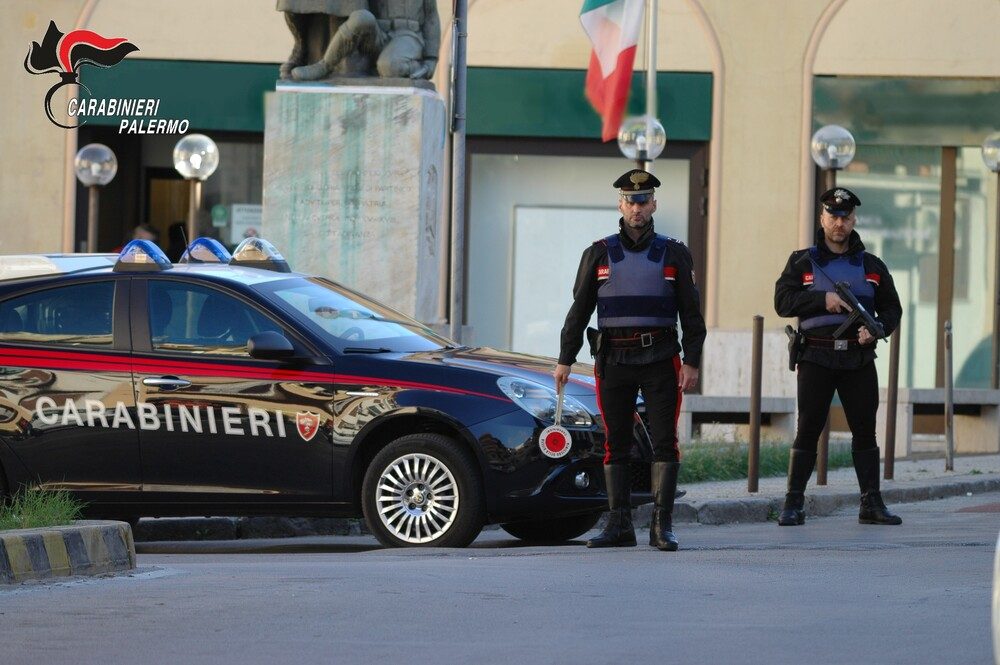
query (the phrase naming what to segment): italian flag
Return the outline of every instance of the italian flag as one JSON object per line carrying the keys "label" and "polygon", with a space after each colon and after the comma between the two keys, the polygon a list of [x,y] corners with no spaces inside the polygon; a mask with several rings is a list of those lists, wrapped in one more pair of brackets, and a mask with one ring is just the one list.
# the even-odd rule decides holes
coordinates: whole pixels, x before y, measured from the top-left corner
{"label": "italian flag", "polygon": [[617,136],[628,97],[639,36],[642,24],[645,0],[585,0],[580,15],[582,25],[593,45],[593,49],[586,79],[586,97],[602,118],[602,141],[610,141]]}

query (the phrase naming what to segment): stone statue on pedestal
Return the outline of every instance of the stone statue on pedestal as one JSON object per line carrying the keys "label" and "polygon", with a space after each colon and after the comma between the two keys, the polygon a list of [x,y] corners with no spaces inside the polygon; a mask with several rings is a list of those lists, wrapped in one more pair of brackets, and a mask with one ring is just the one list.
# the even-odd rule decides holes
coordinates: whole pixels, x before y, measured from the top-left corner
{"label": "stone statue on pedestal", "polygon": [[281,78],[305,81],[321,80],[332,75],[419,79],[428,79],[433,75],[440,45],[440,24],[435,0],[278,0],[276,8],[284,13],[295,42],[291,56],[281,67]]}
{"label": "stone statue on pedestal", "polygon": [[[294,68],[322,60],[324,54],[333,36],[352,12],[368,8],[368,0],[277,0],[277,10],[284,13],[285,19],[293,38],[293,48],[288,60],[280,66],[280,78],[289,79]],[[371,67],[370,58],[363,59],[358,53],[358,57],[342,62],[335,73],[348,76],[364,76]]]}

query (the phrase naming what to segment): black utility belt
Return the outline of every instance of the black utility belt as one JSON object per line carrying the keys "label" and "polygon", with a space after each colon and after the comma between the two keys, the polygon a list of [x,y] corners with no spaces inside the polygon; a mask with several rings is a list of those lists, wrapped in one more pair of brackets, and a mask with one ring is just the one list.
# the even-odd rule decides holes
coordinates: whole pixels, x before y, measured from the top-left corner
{"label": "black utility belt", "polygon": [[804,339],[806,346],[829,349],[836,351],[842,351],[853,350],[861,348],[860,343],[855,339],[840,339],[825,337],[813,337],[806,335]]}
{"label": "black utility belt", "polygon": [[670,336],[668,330],[658,330],[644,333],[637,333],[628,337],[608,337],[604,339],[608,344],[609,348],[619,349],[624,348],[645,348],[650,347]]}

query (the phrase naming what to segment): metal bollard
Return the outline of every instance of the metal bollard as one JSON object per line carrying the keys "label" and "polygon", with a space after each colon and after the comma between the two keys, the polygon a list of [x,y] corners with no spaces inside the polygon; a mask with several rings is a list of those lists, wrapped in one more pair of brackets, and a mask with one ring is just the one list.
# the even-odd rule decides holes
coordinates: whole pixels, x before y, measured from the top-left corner
{"label": "metal bollard", "polygon": [[749,427],[748,466],[747,492],[754,493],[758,492],[759,476],[761,409],[762,353],[763,316],[755,315],[753,319],[751,373]]}
{"label": "metal bollard", "polygon": [[896,426],[896,419],[898,400],[898,390],[900,343],[900,326],[890,336],[889,382],[887,388],[887,401],[885,445],[884,478],[889,480],[894,478],[894,465]]}
{"label": "metal bollard", "polygon": [[952,325],[949,319],[945,324],[945,356],[944,360],[945,370],[945,458],[945,471],[954,471],[954,431],[953,378]]}

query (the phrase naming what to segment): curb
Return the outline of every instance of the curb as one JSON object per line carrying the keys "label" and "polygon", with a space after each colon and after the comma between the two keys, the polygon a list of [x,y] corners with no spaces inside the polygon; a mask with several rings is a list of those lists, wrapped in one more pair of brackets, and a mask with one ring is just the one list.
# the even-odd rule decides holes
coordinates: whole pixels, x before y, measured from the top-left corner
{"label": "curb", "polygon": [[[712,500],[701,502],[677,502],[673,514],[673,522],[696,523],[718,525],[735,523],[764,522],[775,518],[783,504],[783,497],[750,497],[742,499]],[[989,476],[976,480],[958,480],[936,483],[884,488],[881,492],[885,501],[891,505],[941,499],[949,497],[1000,491],[1000,476]],[[807,487],[806,500],[806,516],[827,516],[846,508],[856,508],[859,504],[859,490],[833,492],[822,490],[811,493]],[[648,504],[634,509],[634,522],[637,527],[649,527],[653,505]]]}
{"label": "curb", "polygon": [[[143,519],[135,529],[135,540],[139,542],[190,541],[207,541],[314,536],[356,536],[370,533],[361,518],[219,517],[207,518],[169,518]],[[775,519],[783,504],[783,497],[749,496],[743,498],[676,502],[673,514],[673,523],[697,523],[711,525],[766,522]],[[912,482],[882,489],[882,496],[889,505],[941,499],[948,497],[1000,491],[1000,475],[987,475],[977,479],[973,476],[963,476],[961,480],[926,481],[920,484]],[[857,489],[833,491],[827,488],[807,488],[806,503],[807,516],[828,516],[842,509],[859,507],[859,494]],[[639,528],[649,528],[653,504],[644,504],[633,511],[634,525]],[[487,525],[484,529],[498,529],[499,525]],[[602,528],[606,516],[596,525]]]}
{"label": "curb", "polygon": [[127,523],[114,521],[81,521],[65,526],[16,530],[0,532],[0,584],[14,584],[29,580],[85,575],[90,576],[135,569],[136,555],[131,529]]}
{"label": "curb", "polygon": [[357,518],[297,518],[266,516],[258,517],[161,518],[143,519],[136,526],[134,533],[136,542],[237,540],[315,536],[350,536],[365,535],[369,533],[363,519]]}

